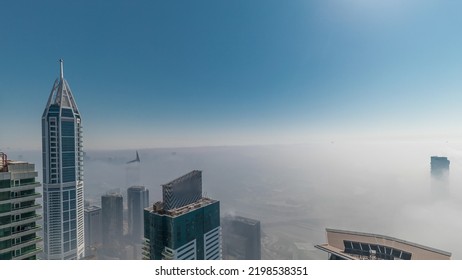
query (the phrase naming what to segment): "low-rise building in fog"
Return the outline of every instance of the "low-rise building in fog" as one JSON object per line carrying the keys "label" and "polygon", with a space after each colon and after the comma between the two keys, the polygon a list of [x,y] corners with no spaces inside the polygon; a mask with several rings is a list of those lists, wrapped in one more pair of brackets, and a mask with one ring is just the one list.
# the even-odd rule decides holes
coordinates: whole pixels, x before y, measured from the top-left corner
{"label": "low-rise building in fog", "polygon": [[328,243],[314,246],[317,248],[328,253],[330,260],[449,260],[451,257],[451,253],[396,238],[378,234],[365,233],[342,230],[334,229],[326,229]]}

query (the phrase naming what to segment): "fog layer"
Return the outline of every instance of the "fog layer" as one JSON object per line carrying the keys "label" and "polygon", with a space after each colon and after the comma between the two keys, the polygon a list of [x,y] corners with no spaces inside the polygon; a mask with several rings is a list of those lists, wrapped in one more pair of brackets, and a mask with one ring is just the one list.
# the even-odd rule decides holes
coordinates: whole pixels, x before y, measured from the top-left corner
{"label": "fog layer", "polygon": [[[203,170],[203,189],[206,196],[219,200],[221,204],[221,214],[236,214],[261,221],[262,235],[262,259],[290,259],[296,257],[296,244],[314,245],[326,242],[325,227],[387,235],[454,253],[453,259],[462,259],[461,223],[458,218],[462,216],[462,149],[462,145],[443,142],[375,142],[359,143],[347,142],[335,142],[288,146],[183,148],[139,150],[141,162],[136,168],[125,163],[135,157],[135,151],[88,151],[85,160],[85,198],[99,205],[100,196],[109,190],[119,189],[124,195],[129,185],[140,184],[149,188],[151,203],[161,199],[161,184],[166,183],[194,169]],[[430,159],[432,155],[447,156],[451,162],[448,182],[443,184],[433,184],[430,175]],[[40,153],[11,153],[10,158],[19,158],[36,163],[37,171],[41,169]],[[305,258],[322,259],[328,257],[314,248],[305,252]]]}

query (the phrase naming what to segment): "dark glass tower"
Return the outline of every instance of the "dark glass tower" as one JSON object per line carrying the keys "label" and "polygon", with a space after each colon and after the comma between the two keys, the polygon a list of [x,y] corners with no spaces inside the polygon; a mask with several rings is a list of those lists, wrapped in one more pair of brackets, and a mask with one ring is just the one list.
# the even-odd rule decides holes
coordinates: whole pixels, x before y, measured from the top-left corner
{"label": "dark glass tower", "polygon": [[148,207],[149,195],[149,191],[143,186],[133,186],[128,188],[127,192],[128,220],[128,233],[130,238],[132,242],[141,244],[142,239],[144,234],[144,227],[143,212],[144,208]]}
{"label": "dark glass tower", "polygon": [[44,254],[46,259],[79,259],[84,257],[84,198],[82,132],[81,117],[70,88],[63,76],[63,60],[60,59],[60,75],[55,81],[42,117],[42,146],[43,168],[43,193],[44,215]]}
{"label": "dark glass tower", "polygon": [[223,241],[224,239],[223,249],[226,259],[261,260],[261,238],[260,221],[240,216],[225,216],[222,224],[223,232]]}
{"label": "dark glass tower", "polygon": [[107,257],[114,258],[121,258],[123,243],[123,198],[121,194],[117,193],[107,193],[101,197],[102,215],[102,225],[103,247],[104,252]]}
{"label": "dark glass tower", "polygon": [[85,241],[86,251],[85,253],[87,257],[93,254],[95,250],[100,248],[102,243],[102,211],[101,207],[95,206],[88,206],[84,208],[85,234]]}
{"label": "dark glass tower", "polygon": [[220,206],[219,201],[208,198],[202,196],[202,176],[201,171],[195,170],[169,183],[163,185],[163,202],[158,202],[150,209],[144,209],[144,219],[145,227],[144,231],[145,243],[143,255],[145,259],[154,259],[209,260],[213,260],[222,259],[222,239],[220,223]]}

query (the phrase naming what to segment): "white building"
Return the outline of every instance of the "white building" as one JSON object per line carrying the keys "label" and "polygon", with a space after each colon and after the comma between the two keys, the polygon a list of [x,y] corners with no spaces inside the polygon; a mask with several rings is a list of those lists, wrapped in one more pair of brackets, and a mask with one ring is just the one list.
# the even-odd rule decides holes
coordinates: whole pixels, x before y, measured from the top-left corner
{"label": "white building", "polygon": [[46,259],[80,259],[84,257],[84,199],[83,166],[82,134],[81,117],[70,88],[63,76],[63,61],[60,59],[60,76],[55,81],[42,117],[42,146],[43,168],[43,193],[44,215],[44,254]]}

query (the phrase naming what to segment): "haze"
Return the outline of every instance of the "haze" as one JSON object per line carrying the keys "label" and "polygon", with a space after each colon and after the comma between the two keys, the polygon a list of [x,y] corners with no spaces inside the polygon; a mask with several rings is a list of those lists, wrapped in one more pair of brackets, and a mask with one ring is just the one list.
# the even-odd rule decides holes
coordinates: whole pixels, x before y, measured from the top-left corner
{"label": "haze", "polygon": [[[453,253],[453,260],[462,258],[460,235],[462,227],[458,220],[462,213],[462,190],[458,187],[462,182],[462,145],[444,141],[438,142],[393,141],[343,142],[332,141],[300,145],[228,147],[172,148],[140,150],[141,163],[139,171],[130,170],[124,162],[134,157],[134,150],[108,151],[88,151],[85,163],[85,198],[99,205],[100,196],[108,190],[118,189],[126,196],[127,184],[140,184],[148,187],[151,195],[150,204],[161,199],[161,185],[193,169],[203,170],[203,186],[205,195],[221,201],[221,215],[236,214],[260,220],[262,228],[262,259],[293,259],[294,243],[319,244],[325,242],[325,227],[388,235]],[[430,175],[430,159],[432,155],[448,156],[451,162],[449,184],[442,190],[432,190]],[[17,153],[10,150],[10,158],[18,158],[35,162],[40,171],[40,156],[38,152]],[[313,248],[308,254],[308,258],[324,260],[327,256]]]}

